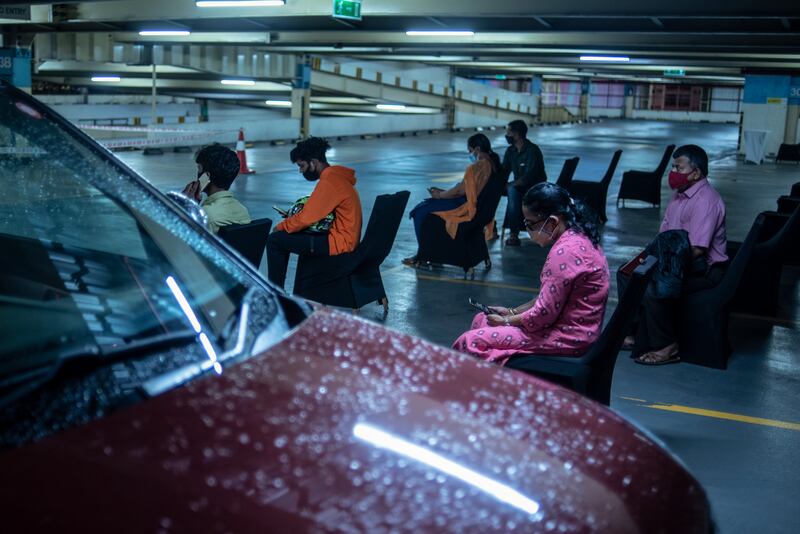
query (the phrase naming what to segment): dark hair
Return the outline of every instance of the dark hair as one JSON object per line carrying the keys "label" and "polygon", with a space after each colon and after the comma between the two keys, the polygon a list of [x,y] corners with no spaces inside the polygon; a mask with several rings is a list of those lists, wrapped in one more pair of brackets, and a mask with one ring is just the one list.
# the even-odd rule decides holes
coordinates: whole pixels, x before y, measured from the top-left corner
{"label": "dark hair", "polygon": [[683,145],[675,150],[672,156],[673,159],[683,156],[687,157],[691,165],[695,168],[699,170],[704,177],[708,175],[708,156],[704,149],[696,145]]}
{"label": "dark hair", "polygon": [[290,153],[290,158],[293,164],[299,160],[309,162],[315,158],[322,163],[327,163],[326,153],[331,147],[326,139],[317,137],[309,137],[308,139],[298,142],[296,147]]}
{"label": "dark hair", "polygon": [[530,188],[523,197],[523,205],[530,211],[542,214],[545,218],[554,215],[561,215],[566,222],[567,228],[572,228],[587,236],[596,247],[601,239],[597,215],[582,202],[573,200],[569,193],[563,188],[554,183],[542,182]]}
{"label": "dark hair", "polygon": [[525,138],[528,131],[528,127],[526,123],[522,120],[514,120],[507,125],[510,130],[517,133],[522,137]]}
{"label": "dark hair", "polygon": [[225,190],[229,189],[240,170],[240,163],[236,154],[233,150],[217,143],[202,147],[195,155],[195,162],[201,165],[204,172],[208,172],[211,183],[220,188]]}
{"label": "dark hair", "polygon": [[490,159],[492,166],[494,172],[498,172],[502,165],[499,156],[492,150],[490,141],[487,136],[481,133],[477,133],[468,138],[467,145],[470,148],[479,148],[483,152],[489,154]]}

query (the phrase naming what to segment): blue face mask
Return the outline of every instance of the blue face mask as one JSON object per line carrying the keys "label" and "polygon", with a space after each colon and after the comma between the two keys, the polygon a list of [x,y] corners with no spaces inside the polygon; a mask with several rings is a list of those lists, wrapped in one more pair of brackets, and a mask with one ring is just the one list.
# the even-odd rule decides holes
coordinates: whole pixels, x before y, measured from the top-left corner
{"label": "blue face mask", "polygon": [[474,163],[478,161],[478,158],[474,153],[470,152],[469,155],[470,162]]}

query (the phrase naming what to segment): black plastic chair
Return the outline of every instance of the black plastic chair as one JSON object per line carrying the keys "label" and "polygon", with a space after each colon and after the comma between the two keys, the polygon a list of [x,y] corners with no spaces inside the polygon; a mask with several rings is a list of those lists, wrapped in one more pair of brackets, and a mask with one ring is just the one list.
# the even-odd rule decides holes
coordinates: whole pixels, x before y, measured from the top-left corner
{"label": "black plastic chair", "polygon": [[617,199],[617,207],[619,207],[621,200],[623,208],[625,206],[624,199],[639,200],[651,203],[655,207],[660,206],[661,200],[661,181],[676,146],[672,144],[667,146],[660,162],[654,171],[648,171],[630,170],[623,173],[621,184]]}
{"label": "black plastic chair", "polygon": [[732,351],[728,333],[728,326],[731,304],[756,246],[765,218],[760,214],[754,222],[744,241],[731,261],[729,266],[721,281],[714,287],[694,293],[682,297],[678,317],[678,341],[680,350],[679,355],[682,361],[719,369],[726,369],[728,359]]}
{"label": "black plastic chair", "polygon": [[522,371],[565,386],[602,404],[609,405],[614,367],[620,350],[631,321],[636,317],[645,291],[653,274],[657,259],[649,255],[634,271],[624,293],[610,319],[597,340],[585,354],[579,357],[540,355],[525,355],[512,357],[507,363],[506,367]]}
{"label": "black plastic chair", "polygon": [[484,234],[484,227],[493,220],[501,197],[505,187],[505,182],[501,173],[494,173],[482,190],[476,202],[476,214],[471,221],[460,223],[454,240],[446,231],[445,221],[437,215],[429,214],[422,223],[419,246],[417,257],[419,261],[458,266],[464,270],[466,276],[474,272],[474,266],[483,261],[487,269],[491,268],[491,262]]}
{"label": "black plastic chair", "polygon": [[800,197],[800,182],[799,182],[792,184],[790,195],[792,197]]}
{"label": "black plastic chair", "polygon": [[330,256],[299,256],[294,286],[295,295],[327,305],[357,309],[372,301],[383,305],[385,314],[388,310],[388,301],[380,272],[380,266],[391,250],[410,195],[410,191],[401,191],[393,194],[380,195],[376,198],[363,239],[354,252]]}
{"label": "black plastic chair", "polygon": [[[796,246],[800,229],[800,206],[790,216],[773,212],[762,212],[764,222],[761,232],[736,293],[733,303],[733,309],[750,314],[776,316],[780,293],[780,283],[784,264],[796,254]],[[735,255],[741,246],[739,242],[728,241],[728,255]]]}
{"label": "black plastic chair", "polygon": [[569,191],[570,186],[580,158],[578,156],[565,160],[565,162],[556,183],[557,185]]}
{"label": "black plastic chair", "polygon": [[599,182],[580,180],[572,180],[569,190],[574,198],[583,200],[595,213],[601,223],[607,222],[606,207],[606,203],[608,188],[622,153],[621,149],[615,152],[604,176]]}
{"label": "black plastic chair", "polygon": [[253,221],[247,224],[238,224],[222,226],[219,228],[218,236],[258,269],[265,250],[267,241],[272,224],[272,220],[268,218],[261,218]]}
{"label": "black plastic chair", "polygon": [[800,164],[800,144],[781,144],[779,148],[778,152],[776,156],[775,162],[782,161],[794,161]]}
{"label": "black plastic chair", "polygon": [[777,203],[777,209],[778,213],[784,213],[789,214],[793,213],[797,206],[800,205],[800,195],[796,196],[782,196],[778,198]]}

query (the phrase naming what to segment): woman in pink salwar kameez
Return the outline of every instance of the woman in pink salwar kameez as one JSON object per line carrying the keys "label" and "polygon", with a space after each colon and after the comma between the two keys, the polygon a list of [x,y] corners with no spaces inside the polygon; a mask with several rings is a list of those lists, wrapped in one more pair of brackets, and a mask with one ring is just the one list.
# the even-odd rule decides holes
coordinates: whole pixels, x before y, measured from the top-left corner
{"label": "woman in pink salwar kameez", "polygon": [[534,300],[512,308],[490,306],[491,314],[478,313],[472,322],[471,329],[460,336],[453,344],[454,349],[503,365],[513,356],[523,354],[578,356],[584,353],[598,337],[602,326],[609,289],[609,271],[606,259],[599,243],[600,238],[596,220],[581,203],[574,201],[564,189],[552,183],[540,183],[531,188],[522,200],[526,229],[534,242],[544,247],[551,247],[540,276],[540,292]]}

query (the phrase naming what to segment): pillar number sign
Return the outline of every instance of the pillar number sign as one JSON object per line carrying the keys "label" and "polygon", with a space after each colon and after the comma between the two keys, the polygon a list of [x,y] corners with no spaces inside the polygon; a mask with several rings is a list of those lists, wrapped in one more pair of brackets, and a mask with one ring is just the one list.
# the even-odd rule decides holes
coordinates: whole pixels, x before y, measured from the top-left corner
{"label": "pillar number sign", "polygon": [[333,17],[336,18],[362,21],[361,12],[361,8],[362,0],[333,0]]}
{"label": "pillar number sign", "polygon": [[13,50],[9,49],[0,49],[0,76],[9,77],[13,74],[14,60],[15,55]]}

